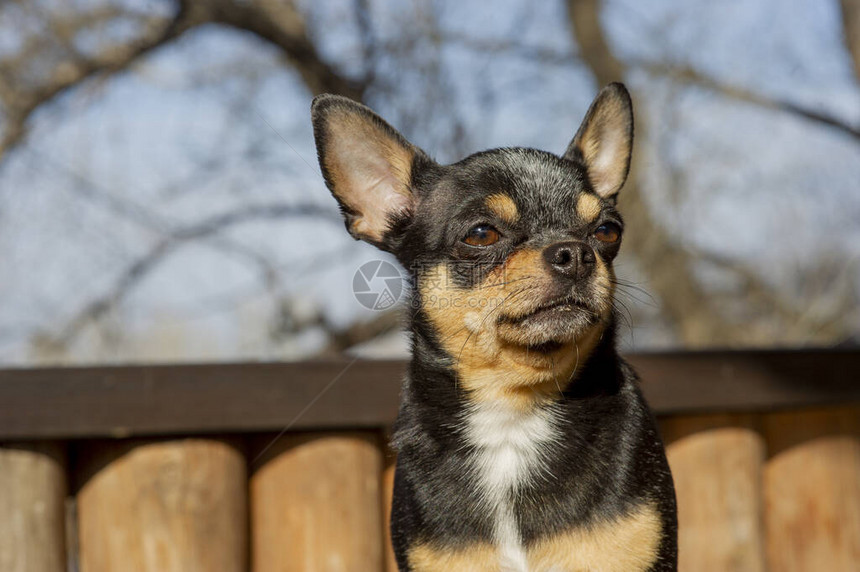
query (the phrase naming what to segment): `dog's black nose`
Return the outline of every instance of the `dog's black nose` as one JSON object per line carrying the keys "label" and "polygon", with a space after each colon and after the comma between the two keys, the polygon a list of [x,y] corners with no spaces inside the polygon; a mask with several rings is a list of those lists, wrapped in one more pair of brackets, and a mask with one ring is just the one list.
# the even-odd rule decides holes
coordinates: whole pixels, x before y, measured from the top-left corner
{"label": "dog's black nose", "polygon": [[553,244],[547,247],[543,253],[544,259],[554,271],[564,276],[577,280],[585,278],[592,273],[595,263],[595,254],[592,248],[584,242],[576,241],[567,241]]}

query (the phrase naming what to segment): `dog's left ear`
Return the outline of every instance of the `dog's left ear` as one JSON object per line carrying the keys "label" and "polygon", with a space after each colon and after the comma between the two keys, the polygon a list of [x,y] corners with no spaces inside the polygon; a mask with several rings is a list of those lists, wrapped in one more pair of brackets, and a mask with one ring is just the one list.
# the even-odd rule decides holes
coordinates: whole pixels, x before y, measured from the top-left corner
{"label": "dog's left ear", "polygon": [[626,88],[620,83],[612,83],[602,89],[591,105],[578,131],[564,154],[565,159],[584,164],[591,184],[596,193],[605,198],[614,197],[623,185],[629,172],[633,138],[633,115],[631,98]]}
{"label": "dog's left ear", "polygon": [[427,156],[367,107],[344,97],[325,94],[316,97],[312,104],[312,120],[319,161],[326,184],[340,205],[348,230],[353,237],[370,243],[384,250],[389,250],[389,234],[393,224],[410,216],[414,211],[417,199],[412,187],[414,164],[431,161]]}

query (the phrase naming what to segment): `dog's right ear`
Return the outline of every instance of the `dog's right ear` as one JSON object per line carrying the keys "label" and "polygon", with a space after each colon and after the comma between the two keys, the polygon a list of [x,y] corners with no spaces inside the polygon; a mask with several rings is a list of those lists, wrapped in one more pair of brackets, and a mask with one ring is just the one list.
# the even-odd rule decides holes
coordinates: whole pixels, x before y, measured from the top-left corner
{"label": "dog's right ear", "polygon": [[594,191],[602,197],[613,200],[627,178],[630,166],[633,141],[633,114],[631,98],[623,84],[612,83],[601,90],[590,107],[578,131],[564,154],[564,158],[584,164]]}
{"label": "dog's right ear", "polygon": [[429,162],[427,156],[367,107],[344,97],[325,94],[313,99],[311,112],[316,146],[321,169],[327,186],[339,203],[349,232],[354,237],[388,250],[388,235],[393,223],[411,215],[414,211],[417,199],[412,187],[413,171],[417,158]]}

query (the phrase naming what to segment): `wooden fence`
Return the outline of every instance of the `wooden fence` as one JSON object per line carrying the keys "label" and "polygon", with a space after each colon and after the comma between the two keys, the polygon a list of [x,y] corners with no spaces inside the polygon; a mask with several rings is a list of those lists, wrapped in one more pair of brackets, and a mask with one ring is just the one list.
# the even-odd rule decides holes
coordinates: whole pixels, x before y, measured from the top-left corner
{"label": "wooden fence", "polygon": [[[395,569],[386,543],[385,522],[392,478],[391,457],[386,451],[386,430],[395,415],[403,362],[334,361],[287,364],[248,364],[0,370],[0,572],[255,572],[314,571],[373,572]],[[681,571],[765,571],[855,572],[860,563],[860,351],[769,351],[642,354],[630,357],[643,377],[643,389],[660,419],[679,495]]]}

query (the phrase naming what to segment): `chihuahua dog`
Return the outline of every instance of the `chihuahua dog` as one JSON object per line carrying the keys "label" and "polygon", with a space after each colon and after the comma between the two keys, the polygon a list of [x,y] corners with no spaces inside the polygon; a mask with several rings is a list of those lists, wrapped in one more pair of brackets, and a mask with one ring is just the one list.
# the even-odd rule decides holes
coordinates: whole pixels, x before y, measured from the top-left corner
{"label": "chihuahua dog", "polygon": [[622,241],[623,223],[615,199],[629,172],[633,133],[632,102],[624,86],[612,83],[599,93],[563,156],[526,148],[503,148],[477,153],[451,165],[439,165],[368,108],[343,97],[321,94],[312,103],[312,119],[319,160],[326,184],[339,203],[350,234],[394,255],[413,275],[410,321],[412,353],[393,437],[397,457],[391,525],[392,542],[400,571],[665,572],[677,569],[677,522],[673,483],[655,421],[642,397],[635,373],[616,351],[613,262]]}

